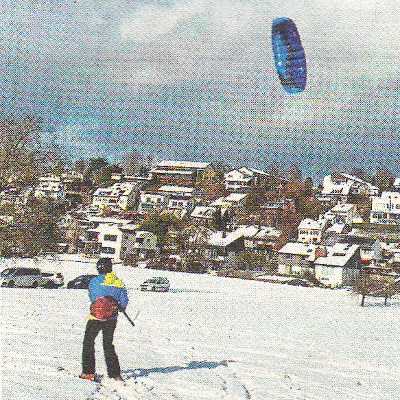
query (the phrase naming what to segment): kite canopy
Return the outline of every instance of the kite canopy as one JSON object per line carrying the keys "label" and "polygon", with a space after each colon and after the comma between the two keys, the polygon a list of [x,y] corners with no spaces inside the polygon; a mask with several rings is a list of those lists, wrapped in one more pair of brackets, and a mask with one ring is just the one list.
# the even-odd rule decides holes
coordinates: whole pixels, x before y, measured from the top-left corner
{"label": "kite canopy", "polygon": [[284,17],[274,18],[272,25],[272,47],[276,69],[282,85],[286,92],[291,93],[297,93],[303,91],[306,85],[306,60],[305,55],[295,23],[290,18]]}

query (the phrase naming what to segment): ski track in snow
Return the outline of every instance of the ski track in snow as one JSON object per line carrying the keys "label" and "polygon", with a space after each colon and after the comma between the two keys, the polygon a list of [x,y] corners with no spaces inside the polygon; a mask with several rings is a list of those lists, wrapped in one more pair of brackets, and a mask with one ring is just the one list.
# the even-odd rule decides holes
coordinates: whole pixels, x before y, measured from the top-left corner
{"label": "ski track in snow", "polygon": [[[105,378],[102,384],[79,379],[81,346],[89,306],[86,290],[0,289],[3,307],[1,328],[2,354],[2,398],[9,400],[31,399],[40,400],[265,400],[398,400],[400,396],[400,356],[397,350],[400,331],[398,320],[400,301],[394,298],[388,307],[377,306],[372,302],[363,309],[358,306],[358,298],[343,289],[336,291],[296,287],[200,275],[136,269],[117,265],[116,272],[126,282],[131,301],[127,311],[132,317],[141,309],[134,328],[120,315],[115,337],[116,349],[120,359],[125,385]],[[41,269],[62,271],[67,281],[81,274],[94,272],[94,265],[67,262],[54,264],[48,261]],[[173,289],[167,293],[145,293],[137,290],[138,285],[150,276],[168,276]],[[96,343],[96,357],[99,374],[106,373],[100,339]]]}

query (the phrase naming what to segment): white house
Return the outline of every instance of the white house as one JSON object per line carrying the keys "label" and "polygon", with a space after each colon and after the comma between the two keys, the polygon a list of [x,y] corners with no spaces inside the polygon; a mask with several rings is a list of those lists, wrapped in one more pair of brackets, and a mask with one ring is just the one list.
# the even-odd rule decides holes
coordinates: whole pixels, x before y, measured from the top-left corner
{"label": "white house", "polygon": [[326,252],[325,248],[320,247],[316,244],[308,243],[291,242],[284,245],[278,252],[278,273],[284,275],[300,275],[308,271],[313,272],[313,263],[317,256]]}
{"label": "white house", "polygon": [[123,244],[121,250],[121,259],[124,259],[126,255],[131,254],[141,259],[146,259],[150,257],[154,257],[159,251],[159,248],[157,246],[157,237],[154,233],[147,231],[135,231],[133,236],[131,233],[131,226],[124,226],[120,228],[123,233]]}
{"label": "white house", "polygon": [[165,185],[154,191],[142,191],[140,194],[140,198],[138,210],[140,212],[145,212],[151,210],[160,211],[164,210],[174,214],[178,217],[181,218],[192,211],[194,207],[194,199],[195,189],[191,187]]}
{"label": "white house", "polygon": [[400,193],[396,192],[382,192],[380,197],[377,196],[372,198],[372,207],[370,215],[370,223],[391,224],[400,224]]}
{"label": "white house", "polygon": [[214,214],[216,211],[216,207],[206,206],[196,206],[192,212],[190,216],[194,221],[204,222],[208,222],[209,223],[212,221]]}
{"label": "white house", "polygon": [[39,183],[36,187],[34,191],[34,196],[37,198],[50,198],[58,200],[65,200],[65,187],[59,176],[53,175],[52,173],[51,175],[47,175],[39,178]]}
{"label": "white house", "polygon": [[338,287],[350,284],[355,277],[359,275],[361,266],[360,245],[352,245],[344,243],[337,243],[332,248],[328,248],[328,253],[324,257],[319,257],[314,261],[315,277],[322,283],[327,286],[334,287]]}
{"label": "white house", "polygon": [[324,214],[324,218],[330,221],[332,225],[337,223],[351,225],[358,216],[356,204],[344,203],[339,203],[328,211],[328,212]]}
{"label": "white house", "polygon": [[228,196],[224,197],[220,197],[210,204],[211,207],[217,207],[221,208],[221,212],[223,213],[228,209],[232,208],[236,208],[242,205],[244,201],[244,199],[249,195],[242,193],[230,193]]}
{"label": "white house", "polygon": [[125,210],[128,208],[133,206],[134,204],[137,193],[137,189],[136,185],[129,182],[118,182],[109,187],[105,188],[99,188],[94,192],[92,202],[92,208],[103,209],[109,207],[113,209],[120,209]]}
{"label": "white house", "polygon": [[270,176],[266,172],[252,168],[242,167],[242,168],[229,171],[229,172],[224,174],[225,186],[228,191],[239,192],[245,192],[251,187],[257,184],[260,179]]}
{"label": "white house", "polygon": [[325,218],[321,218],[316,221],[310,218],[304,218],[300,223],[298,227],[298,236],[297,241],[304,243],[320,243],[322,239],[324,233],[328,226],[328,222]]}
{"label": "white house", "polygon": [[129,253],[144,259],[158,252],[157,241],[156,235],[151,232],[143,231],[137,231],[138,226],[134,224],[128,223],[123,225],[112,223],[100,223],[96,228],[92,228],[87,230],[89,233],[96,234],[97,249],[100,257],[108,257],[116,261],[124,260]]}
{"label": "white house", "polygon": [[334,198],[342,202],[346,202],[351,194],[363,194],[369,196],[376,196],[379,192],[379,188],[355,176],[343,173],[333,173],[333,174],[325,176],[323,180],[322,199],[330,199]]}

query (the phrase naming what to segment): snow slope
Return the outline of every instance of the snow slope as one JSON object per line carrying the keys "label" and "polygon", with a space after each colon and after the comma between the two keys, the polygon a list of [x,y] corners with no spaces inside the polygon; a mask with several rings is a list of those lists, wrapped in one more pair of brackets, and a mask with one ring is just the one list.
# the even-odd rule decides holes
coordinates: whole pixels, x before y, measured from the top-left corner
{"label": "snow slope", "polygon": [[[400,356],[398,351],[400,334],[400,299],[393,298],[387,307],[381,306],[382,300],[368,299],[366,308],[359,307],[359,298],[347,291],[297,287],[211,276],[138,269],[116,265],[115,271],[125,282],[131,299],[127,311],[132,317],[140,310],[134,329],[121,314],[117,327],[115,344],[127,386],[105,380],[104,386],[79,379],[81,344],[89,306],[86,290],[0,288],[2,302],[1,329],[2,357],[2,398],[9,400],[33,400],[178,399],[186,400],[215,399],[292,400],[296,399],[331,400],[396,400],[400,398]],[[93,263],[57,262],[47,260],[35,263],[44,270],[62,271],[67,281],[80,274],[96,272]],[[167,293],[139,292],[137,286],[150,276],[167,276],[171,282],[171,291]],[[98,372],[104,374],[105,370],[100,339],[96,344]],[[13,262],[0,260],[0,269]],[[14,264],[29,263],[17,259]]]}

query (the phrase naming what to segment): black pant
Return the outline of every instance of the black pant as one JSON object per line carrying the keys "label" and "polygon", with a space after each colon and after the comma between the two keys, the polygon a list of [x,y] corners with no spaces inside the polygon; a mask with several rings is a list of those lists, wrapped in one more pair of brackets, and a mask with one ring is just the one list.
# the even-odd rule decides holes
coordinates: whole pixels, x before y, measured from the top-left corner
{"label": "black pant", "polygon": [[104,321],[94,320],[88,320],[86,327],[83,344],[82,359],[82,373],[87,374],[91,374],[95,373],[95,340],[98,334],[102,330],[103,332],[103,346],[108,376],[113,378],[119,376],[120,376],[120,367],[118,358],[113,343],[113,337],[116,326],[117,320],[116,318]]}

